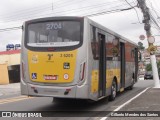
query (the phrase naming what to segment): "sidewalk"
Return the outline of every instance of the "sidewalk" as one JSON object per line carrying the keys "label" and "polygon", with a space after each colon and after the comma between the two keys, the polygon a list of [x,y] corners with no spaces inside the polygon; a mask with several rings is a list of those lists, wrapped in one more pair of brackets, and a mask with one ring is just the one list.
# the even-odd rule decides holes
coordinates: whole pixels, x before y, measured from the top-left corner
{"label": "sidewalk", "polygon": [[160,111],[160,88],[149,88],[148,90],[135,99],[127,105],[120,110],[122,111]]}
{"label": "sidewalk", "polygon": [[16,95],[20,94],[20,83],[13,83],[5,85],[0,85],[0,98],[5,97],[3,96],[14,95],[16,94]]}
{"label": "sidewalk", "polygon": [[[115,114],[111,117],[110,116],[108,120],[160,120],[160,88],[149,88],[148,90],[143,93],[135,99],[128,104],[124,106],[124,107],[117,111],[117,113]],[[128,112],[131,116],[129,118],[128,116]],[[122,117],[119,115],[125,115]],[[117,115],[119,116],[115,116],[116,114]],[[119,113],[123,112],[122,113],[122,114]]]}

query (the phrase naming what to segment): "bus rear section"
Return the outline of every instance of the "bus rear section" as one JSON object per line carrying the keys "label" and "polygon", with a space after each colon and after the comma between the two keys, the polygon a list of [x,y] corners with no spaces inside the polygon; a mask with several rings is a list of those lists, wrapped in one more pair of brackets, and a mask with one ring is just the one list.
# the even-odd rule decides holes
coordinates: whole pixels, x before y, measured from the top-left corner
{"label": "bus rear section", "polygon": [[86,56],[87,56],[86,51],[86,45],[83,39],[83,18],[68,18],[49,18],[33,20],[25,22],[23,32],[22,48],[21,63],[21,92],[23,95],[34,96],[48,96],[60,98],[77,98],[88,99],[88,93],[85,91],[88,91],[88,87],[85,80],[86,78],[86,63],[87,65]]}

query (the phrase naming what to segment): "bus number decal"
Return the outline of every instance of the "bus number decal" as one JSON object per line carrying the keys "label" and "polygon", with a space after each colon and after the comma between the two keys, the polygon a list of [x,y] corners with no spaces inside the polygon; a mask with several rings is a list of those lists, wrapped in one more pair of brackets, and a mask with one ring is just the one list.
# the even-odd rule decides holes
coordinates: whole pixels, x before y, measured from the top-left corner
{"label": "bus number decal", "polygon": [[49,30],[54,30],[61,29],[62,28],[62,24],[60,23],[49,23],[47,24],[46,25],[46,29]]}
{"label": "bus number decal", "polygon": [[73,54],[60,54],[60,57],[73,57]]}

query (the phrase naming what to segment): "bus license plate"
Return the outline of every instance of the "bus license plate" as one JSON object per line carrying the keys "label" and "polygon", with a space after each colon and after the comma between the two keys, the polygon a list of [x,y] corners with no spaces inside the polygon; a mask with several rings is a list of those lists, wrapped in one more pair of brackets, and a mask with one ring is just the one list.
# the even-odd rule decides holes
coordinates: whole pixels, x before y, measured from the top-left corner
{"label": "bus license plate", "polygon": [[44,75],[44,80],[57,80],[58,79],[58,75]]}

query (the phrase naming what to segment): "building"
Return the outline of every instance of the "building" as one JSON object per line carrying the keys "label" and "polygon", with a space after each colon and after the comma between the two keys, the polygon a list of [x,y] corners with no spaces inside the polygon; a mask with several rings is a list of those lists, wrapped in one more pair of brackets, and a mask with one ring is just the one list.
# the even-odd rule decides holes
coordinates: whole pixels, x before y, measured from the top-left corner
{"label": "building", "polygon": [[17,50],[13,50],[5,51],[0,52],[0,84],[5,84],[19,82],[20,80],[20,51],[18,48]]}

